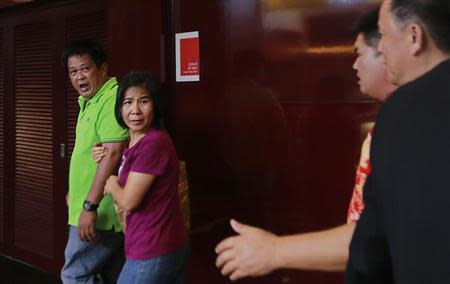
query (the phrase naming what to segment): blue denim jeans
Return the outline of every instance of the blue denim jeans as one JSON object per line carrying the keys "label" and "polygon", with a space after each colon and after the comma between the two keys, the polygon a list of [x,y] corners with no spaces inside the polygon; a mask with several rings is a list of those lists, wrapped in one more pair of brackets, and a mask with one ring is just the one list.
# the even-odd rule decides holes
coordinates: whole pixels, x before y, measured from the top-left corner
{"label": "blue denim jeans", "polygon": [[120,284],[184,284],[186,273],[189,254],[189,246],[187,243],[185,246],[170,254],[145,260],[126,260],[125,264],[121,272],[117,283]]}
{"label": "blue denim jeans", "polygon": [[84,242],[79,239],[76,226],[70,226],[68,240],[65,252],[65,263],[61,272],[61,279],[64,284],[76,284],[80,283],[93,284],[100,284],[115,283],[121,270],[124,260],[123,234],[112,231],[96,231],[96,240],[94,243]]}

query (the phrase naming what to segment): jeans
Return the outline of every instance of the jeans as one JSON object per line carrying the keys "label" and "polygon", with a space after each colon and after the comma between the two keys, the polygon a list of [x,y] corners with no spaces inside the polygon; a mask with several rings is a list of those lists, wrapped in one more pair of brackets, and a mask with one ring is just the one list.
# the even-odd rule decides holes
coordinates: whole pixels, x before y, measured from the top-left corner
{"label": "jeans", "polygon": [[187,244],[173,253],[145,260],[126,260],[125,264],[121,272],[117,283],[120,284],[184,284],[185,282],[186,271],[189,253],[189,245]]}
{"label": "jeans", "polygon": [[112,231],[96,231],[96,239],[95,243],[84,242],[79,239],[76,226],[70,226],[69,232],[69,236],[65,252],[65,263],[61,272],[61,279],[64,284],[76,284],[80,283],[93,284],[100,284],[115,283],[121,270],[124,260],[123,234]]}

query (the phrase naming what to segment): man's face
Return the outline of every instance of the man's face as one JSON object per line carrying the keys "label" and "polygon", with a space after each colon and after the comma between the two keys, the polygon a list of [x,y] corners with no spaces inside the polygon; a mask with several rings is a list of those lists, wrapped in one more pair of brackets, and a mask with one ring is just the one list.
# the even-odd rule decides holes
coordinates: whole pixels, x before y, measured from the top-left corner
{"label": "man's face", "polygon": [[378,46],[378,50],[382,55],[387,72],[389,81],[395,85],[402,85],[405,81],[405,77],[408,66],[406,62],[408,55],[407,35],[406,34],[403,27],[395,20],[394,16],[391,12],[391,0],[384,0],[380,9],[379,22],[378,22],[380,34],[382,36]]}
{"label": "man's face", "polygon": [[370,97],[383,102],[389,94],[386,90],[390,84],[387,80],[386,72],[384,66],[383,60],[376,48],[367,44],[364,38],[363,34],[359,33],[354,44],[354,49],[357,54],[357,57],[352,67],[357,71],[358,82],[362,93]]}
{"label": "man's face", "polygon": [[105,64],[98,68],[92,59],[87,53],[82,55],[73,55],[68,58],[68,74],[73,87],[77,91],[79,95],[89,100],[94,96],[104,83],[107,78],[107,69]]}

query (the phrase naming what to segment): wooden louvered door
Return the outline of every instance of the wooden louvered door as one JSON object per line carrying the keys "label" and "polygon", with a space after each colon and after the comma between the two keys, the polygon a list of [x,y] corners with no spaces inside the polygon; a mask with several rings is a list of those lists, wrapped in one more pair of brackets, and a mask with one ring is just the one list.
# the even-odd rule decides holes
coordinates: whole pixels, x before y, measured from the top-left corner
{"label": "wooden louvered door", "polygon": [[57,275],[63,263],[64,249],[67,239],[67,210],[64,197],[68,188],[67,174],[71,152],[73,148],[76,118],[78,113],[77,95],[73,90],[60,63],[60,57],[64,46],[72,40],[86,38],[95,38],[105,42],[106,34],[103,0],[81,0],[79,1],[53,1],[5,13],[0,18],[0,254],[7,255]]}
{"label": "wooden louvered door", "polygon": [[[3,29],[0,27],[0,201],[4,201],[4,190],[5,186],[4,181],[4,142],[3,144],[4,138],[4,105],[3,100],[4,102],[4,68],[6,61],[4,55]],[[4,225],[4,211],[3,202],[0,202],[0,242],[3,243],[4,229],[3,231]]]}
{"label": "wooden louvered door", "polygon": [[16,144],[15,148],[16,158],[15,168],[14,215],[14,246],[19,248],[52,258],[54,254],[54,217],[53,205],[54,201],[53,186],[53,123],[52,54],[51,27],[48,22],[19,25],[15,27],[15,38],[14,42],[15,50],[15,134]]}

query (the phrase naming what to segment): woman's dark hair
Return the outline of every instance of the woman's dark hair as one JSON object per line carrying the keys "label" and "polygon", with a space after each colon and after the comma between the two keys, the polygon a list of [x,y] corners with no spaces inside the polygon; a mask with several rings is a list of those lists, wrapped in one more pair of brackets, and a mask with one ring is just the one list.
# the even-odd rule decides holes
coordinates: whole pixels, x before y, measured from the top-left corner
{"label": "woman's dark hair", "polygon": [[164,129],[165,127],[164,119],[165,107],[164,100],[161,94],[159,84],[153,77],[149,72],[140,72],[132,71],[125,76],[121,82],[118,89],[115,106],[115,116],[118,123],[124,128],[128,128],[123,119],[121,111],[126,92],[129,88],[134,87],[140,87],[146,90],[149,94],[152,101],[153,107],[153,114],[152,127],[158,129]]}

